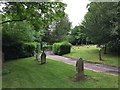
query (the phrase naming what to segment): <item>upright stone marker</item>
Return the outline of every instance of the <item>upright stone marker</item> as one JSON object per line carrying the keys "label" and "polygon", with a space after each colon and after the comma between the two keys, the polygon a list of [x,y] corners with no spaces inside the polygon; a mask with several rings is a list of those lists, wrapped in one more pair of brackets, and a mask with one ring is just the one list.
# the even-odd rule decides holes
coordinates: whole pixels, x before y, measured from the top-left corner
{"label": "upright stone marker", "polygon": [[46,55],[44,51],[44,49],[41,55],[41,64],[45,64],[46,62]]}
{"label": "upright stone marker", "polygon": [[36,53],[35,58],[36,56],[36,61],[38,62],[39,50],[39,45],[37,45],[36,48]]}
{"label": "upright stone marker", "polygon": [[36,53],[35,57],[36,55],[36,60],[38,63],[38,53]]}
{"label": "upright stone marker", "polygon": [[84,79],[84,63],[82,58],[81,57],[78,61],[77,59],[76,66],[76,70],[77,72],[76,77],[76,81],[80,81],[80,80]]}

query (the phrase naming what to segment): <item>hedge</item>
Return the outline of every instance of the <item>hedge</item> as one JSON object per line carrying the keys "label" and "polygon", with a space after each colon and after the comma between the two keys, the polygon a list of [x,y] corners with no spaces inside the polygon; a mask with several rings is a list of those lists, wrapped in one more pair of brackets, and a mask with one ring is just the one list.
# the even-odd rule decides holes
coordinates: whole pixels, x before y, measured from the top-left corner
{"label": "hedge", "polygon": [[72,46],[69,42],[62,42],[58,43],[54,43],[53,46],[53,53],[58,55],[62,55],[65,54],[70,53],[71,49],[71,45]]}
{"label": "hedge", "polygon": [[24,51],[23,55],[24,53],[23,57],[29,57],[34,55],[35,47],[36,46],[32,43],[24,43],[22,49],[23,47],[23,53]]}
{"label": "hedge", "polygon": [[6,60],[11,59],[15,59],[20,57],[21,54],[22,56],[23,50],[23,43],[19,42],[20,43],[16,43],[9,45],[3,45],[2,47],[2,51],[4,54],[5,61]]}
{"label": "hedge", "polygon": [[43,46],[43,50],[52,50],[52,45],[46,45],[48,46]]}
{"label": "hedge", "polygon": [[11,45],[3,45],[3,51],[5,56],[5,60],[13,59],[20,58],[28,57],[33,56],[35,51],[36,45],[40,45],[37,43],[30,43],[32,42],[28,43],[18,42],[20,43],[15,43]]}

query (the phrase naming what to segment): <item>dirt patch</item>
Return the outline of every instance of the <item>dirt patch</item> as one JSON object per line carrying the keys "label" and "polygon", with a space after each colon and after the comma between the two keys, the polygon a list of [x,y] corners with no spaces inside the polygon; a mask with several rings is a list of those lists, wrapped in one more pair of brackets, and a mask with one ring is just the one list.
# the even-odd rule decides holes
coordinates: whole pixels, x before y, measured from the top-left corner
{"label": "dirt patch", "polygon": [[90,76],[84,75],[86,76],[82,79],[78,81],[77,79],[76,81],[76,76],[72,76],[68,77],[69,80],[73,82],[82,82],[88,79],[89,77]]}

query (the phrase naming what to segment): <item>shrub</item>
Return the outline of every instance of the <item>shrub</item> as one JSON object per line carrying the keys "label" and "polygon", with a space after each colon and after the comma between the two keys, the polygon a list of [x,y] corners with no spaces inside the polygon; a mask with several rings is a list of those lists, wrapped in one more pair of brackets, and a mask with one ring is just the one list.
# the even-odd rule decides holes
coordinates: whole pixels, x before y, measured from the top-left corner
{"label": "shrub", "polygon": [[40,51],[40,44],[38,44],[40,43],[36,44],[35,51],[35,53],[39,53]]}
{"label": "shrub", "polygon": [[22,57],[27,57],[34,56],[34,53],[39,53],[40,49],[39,46],[40,48],[40,44],[36,42],[30,42],[28,43],[24,43],[22,49],[23,47],[23,51],[21,55],[19,56]]}
{"label": "shrub", "polygon": [[32,42],[28,43],[18,42],[20,43],[14,43],[10,45],[3,45],[2,50],[3,48],[3,52],[5,56],[5,60],[12,59],[21,58],[33,56],[35,51],[36,46],[40,44],[38,43],[34,42],[36,43],[30,43]]}
{"label": "shrub", "polygon": [[48,46],[43,46],[43,50],[52,50],[52,45],[46,45]]}
{"label": "shrub", "polygon": [[5,60],[12,59],[20,58],[19,57],[23,52],[23,47],[22,49],[23,43],[21,42],[17,43],[15,43],[8,45],[4,45],[2,46],[3,52],[5,56],[5,58],[4,56]]}
{"label": "shrub", "polygon": [[23,53],[23,57],[27,57],[32,56],[34,55],[35,47],[36,47],[35,44],[31,43],[24,43],[23,46],[23,51],[24,49]]}
{"label": "shrub", "polygon": [[70,53],[71,49],[71,45],[72,46],[69,42],[63,42],[59,43],[54,43],[53,46],[53,53],[58,55],[62,55],[65,54]]}

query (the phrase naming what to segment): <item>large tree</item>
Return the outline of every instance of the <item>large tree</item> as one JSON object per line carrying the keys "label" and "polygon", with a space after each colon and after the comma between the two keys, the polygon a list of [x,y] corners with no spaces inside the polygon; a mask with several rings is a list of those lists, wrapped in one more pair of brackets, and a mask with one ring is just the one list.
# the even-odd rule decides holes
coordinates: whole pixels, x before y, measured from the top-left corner
{"label": "large tree", "polygon": [[[65,11],[66,4],[65,4],[61,2],[2,2],[4,3],[0,3],[1,5],[4,4],[4,6],[0,12],[0,13],[2,16],[2,21],[0,21],[0,25],[4,28],[2,29],[3,35],[3,47],[10,46],[14,46],[19,42],[23,41],[26,42],[30,42],[35,40],[36,41],[41,42],[43,35],[44,37],[44,32],[46,28],[50,24],[54,21],[61,20],[61,18],[63,18],[65,14],[64,9]],[[4,50],[7,50],[7,48],[4,48]],[[41,45],[42,47],[42,44]]]}
{"label": "large tree", "polygon": [[[3,24],[8,23],[6,24],[13,22],[13,23],[27,21],[28,23],[29,21],[32,26],[33,24],[34,30],[35,30],[40,32],[41,33],[44,33],[43,30],[45,30],[45,28],[53,21],[57,21],[58,19],[58,21],[65,16],[65,12],[64,11],[66,6],[67,5],[61,2],[6,2],[2,3],[6,7],[3,7],[3,8],[0,13],[1,13],[2,17],[2,22],[0,22],[0,24]],[[40,34],[43,35],[45,34]],[[42,30],[41,32],[40,31],[41,30]]]}
{"label": "large tree", "polygon": [[79,45],[86,44],[87,38],[86,34],[84,33],[81,27],[82,26],[75,26],[72,30],[71,28],[71,32],[70,35],[73,39],[71,43],[74,44]]}
{"label": "large tree", "polygon": [[2,20],[1,24],[3,24],[9,22],[21,21],[25,20],[30,21],[33,25],[37,25],[35,26],[42,24],[40,25],[44,25],[43,26],[48,24],[53,20],[57,20],[63,17],[65,13],[64,12],[66,4],[65,4],[61,2],[7,2],[3,4],[5,4],[5,8],[4,6],[2,12],[1,10],[2,16]]}
{"label": "large tree", "polygon": [[[88,37],[95,43],[101,45],[105,45],[105,46],[114,41],[115,43],[117,38],[118,39],[119,39],[119,35],[117,29],[116,31],[114,26],[115,24],[115,20],[117,20],[117,10],[116,8],[118,7],[118,3],[116,2],[106,2],[108,3],[104,2],[93,2],[89,4],[88,7],[88,11],[86,15],[85,14],[85,18],[84,21],[83,21],[81,26],[84,30]],[[106,47],[105,50],[106,52]]]}
{"label": "large tree", "polygon": [[18,22],[16,23],[4,24],[2,28],[2,36],[3,44],[1,45],[8,45],[8,46],[15,43],[20,42],[30,42],[34,41],[35,37],[34,36],[35,32],[34,29],[29,23],[25,22]]}
{"label": "large tree", "polygon": [[49,27],[46,28],[44,40],[45,41],[51,44],[55,42],[57,42],[64,41],[66,37],[69,33],[71,28],[71,23],[68,18],[66,14],[66,17],[62,19],[61,20],[56,22],[56,21],[52,23]]}
{"label": "large tree", "polygon": [[[4,24],[14,23],[19,22],[27,22],[33,26],[35,31],[36,31],[37,36],[36,34],[35,38],[36,36],[36,41],[41,41],[43,36],[44,36],[44,32],[49,25],[50,24],[54,21],[58,21],[65,16],[65,12],[64,11],[66,6],[67,5],[61,2],[4,2],[0,4],[4,4],[4,6],[0,13],[2,16],[2,21],[0,22],[3,26],[4,28]],[[15,24],[10,24],[11,25],[10,27],[12,27],[12,25],[13,25]]]}

